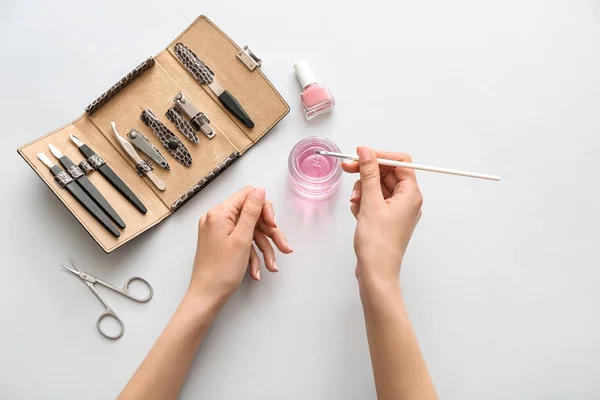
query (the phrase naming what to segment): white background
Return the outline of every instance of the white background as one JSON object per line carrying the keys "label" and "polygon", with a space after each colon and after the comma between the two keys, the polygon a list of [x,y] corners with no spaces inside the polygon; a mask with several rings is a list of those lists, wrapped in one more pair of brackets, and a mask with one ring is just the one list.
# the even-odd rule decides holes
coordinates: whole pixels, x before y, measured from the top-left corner
{"label": "white background", "polygon": [[[2,264],[0,283],[0,399],[106,399],[116,397],[166,325],[186,289],[195,249],[197,218],[245,184],[265,186],[295,253],[277,260],[282,271],[257,283],[246,280],[219,316],[200,349],[181,396],[187,399],[374,399],[375,393],[354,270],[353,233],[355,222],[347,207],[353,178],[345,175],[339,195],[327,202],[303,205],[289,193],[286,162],[291,146],[308,135],[323,135],[350,153],[357,144],[408,152],[419,162],[502,175],[500,183],[418,172],[425,200],[423,217],[409,249],[400,277],[406,303],[439,395],[444,399],[591,399],[600,397],[600,348],[598,243],[600,164],[600,3],[595,0],[419,0],[351,2],[255,0],[251,1],[35,1],[1,0],[0,9],[1,222]],[[292,112],[252,150],[172,217],[114,253],[106,256],[19,156],[16,148],[78,117],[85,106],[144,59],[162,49],[201,13],[207,15],[240,45],[251,44],[265,60],[263,69],[291,106]],[[59,267],[71,255],[89,272],[117,285],[132,275],[142,275],[154,285],[155,297],[143,306],[99,288],[126,324],[126,334],[116,342],[103,339],[94,326],[102,306],[82,282]],[[320,81],[328,85],[338,101],[333,113],[307,123],[301,113],[293,61],[307,58]]]}

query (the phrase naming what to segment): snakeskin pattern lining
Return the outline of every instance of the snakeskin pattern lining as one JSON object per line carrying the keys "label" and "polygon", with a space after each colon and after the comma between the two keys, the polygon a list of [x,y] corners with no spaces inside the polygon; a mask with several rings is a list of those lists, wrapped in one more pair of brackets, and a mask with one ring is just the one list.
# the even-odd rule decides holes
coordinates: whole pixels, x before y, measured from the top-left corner
{"label": "snakeskin pattern lining", "polygon": [[214,74],[206,64],[190,49],[179,41],[174,47],[174,51],[179,60],[188,71],[195,79],[198,83],[208,85],[214,81]]}
{"label": "snakeskin pattern lining", "polygon": [[55,181],[58,185],[59,186],[64,189],[67,185],[73,181],[73,178],[67,173],[64,171],[59,172],[54,178]]}
{"label": "snakeskin pattern lining", "polygon": [[85,174],[77,165],[73,165],[67,169],[68,174],[75,180],[82,176],[86,175]]}
{"label": "snakeskin pattern lining", "polygon": [[189,167],[192,163],[192,157],[188,150],[178,137],[165,126],[156,116],[151,110],[147,109],[141,113],[141,119],[145,124],[151,128],[156,136],[161,142],[169,154],[175,158],[179,162],[185,166]]}
{"label": "snakeskin pattern lining", "polygon": [[213,170],[195,185],[191,188],[179,199],[172,204],[171,208],[174,212],[176,210],[189,200],[196,194],[200,191],[213,180],[222,172],[241,156],[238,151],[235,151],[231,154]]}
{"label": "snakeskin pattern lining", "polygon": [[90,163],[86,160],[82,160],[78,165],[78,167],[85,173],[83,174],[87,174],[95,170]]}
{"label": "snakeskin pattern lining", "polygon": [[99,97],[87,107],[86,107],[85,111],[87,115],[91,115],[95,112],[100,108],[113,97],[144,72],[155,64],[155,60],[153,58],[149,58],[129,73]]}
{"label": "snakeskin pattern lining", "polygon": [[166,113],[167,118],[178,128],[181,133],[194,143],[197,144],[199,143],[199,139],[195,131],[192,126],[183,116],[180,110],[175,107],[171,107]]}
{"label": "snakeskin pattern lining", "polygon": [[98,169],[101,165],[105,164],[105,161],[104,160],[99,154],[95,153],[95,154],[88,158],[87,160],[90,165],[95,169]]}
{"label": "snakeskin pattern lining", "polygon": [[150,172],[154,169],[150,163],[146,160],[145,159],[138,163],[137,163],[135,167],[139,175],[142,177],[146,176],[148,172]]}

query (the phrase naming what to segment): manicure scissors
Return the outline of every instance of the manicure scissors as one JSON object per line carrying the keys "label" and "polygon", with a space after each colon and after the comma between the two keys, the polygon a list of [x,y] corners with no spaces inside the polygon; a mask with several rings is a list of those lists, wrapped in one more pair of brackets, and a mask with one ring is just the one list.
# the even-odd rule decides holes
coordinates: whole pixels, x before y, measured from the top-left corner
{"label": "manicure scissors", "polygon": [[[123,335],[125,327],[123,322],[108,304],[104,301],[95,287],[96,283],[104,286],[129,298],[135,301],[142,303],[149,301],[153,295],[153,288],[146,280],[140,277],[132,277],[127,280],[123,288],[116,287],[104,281],[78,269],[73,260],[70,259],[72,269],[61,264],[62,267],[80,277],[106,308],[106,309],[100,316],[97,321],[97,328],[102,335],[110,339],[118,339]],[[134,281],[141,281],[149,290],[149,294],[144,298],[140,298],[133,295],[129,290],[129,285]],[[115,320],[120,327],[120,331],[115,336],[103,330],[101,323],[105,318],[111,318]]]}

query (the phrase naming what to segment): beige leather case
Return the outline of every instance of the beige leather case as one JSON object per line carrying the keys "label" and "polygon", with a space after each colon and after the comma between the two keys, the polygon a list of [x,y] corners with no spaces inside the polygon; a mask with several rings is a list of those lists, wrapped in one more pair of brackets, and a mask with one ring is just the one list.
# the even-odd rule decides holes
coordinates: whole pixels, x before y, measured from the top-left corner
{"label": "beige leather case", "polygon": [[[235,56],[242,50],[205,16],[201,16],[164,50],[144,64],[143,72],[126,77],[88,107],[86,114],[67,125],[19,148],[18,152],[84,227],[105,252],[109,253],[160,222],[193,196],[263,136],[289,112],[289,106],[259,69],[251,70]],[[134,192],[149,210],[145,215],[141,214],[96,171],[89,173],[88,177],[121,216],[127,225],[118,239],[107,231],[65,190],[58,186],[48,168],[37,159],[37,153],[44,152],[59,165],[47,148],[52,143],[76,163],[84,157],[69,139],[71,132],[104,158],[108,164]],[[159,191],[145,178],[138,176],[133,163],[117,142],[110,125],[113,120],[123,137],[132,127],[143,133],[161,152],[170,164],[170,172],[153,164],[154,172],[165,182],[167,189],[163,192]],[[198,84],[181,64],[172,49],[176,42],[181,42],[191,49],[210,67],[219,83],[235,97],[255,123],[254,128],[249,129],[226,109],[207,86]],[[174,105],[172,99],[182,90],[209,118],[216,135],[212,140],[198,132],[200,143],[194,144],[182,135],[166,117],[165,112]],[[140,114],[145,109],[151,109],[170,130],[177,135],[191,153],[193,160],[191,167],[185,167],[168,154],[150,128],[141,121]],[[149,159],[141,152],[137,152],[142,158]]]}

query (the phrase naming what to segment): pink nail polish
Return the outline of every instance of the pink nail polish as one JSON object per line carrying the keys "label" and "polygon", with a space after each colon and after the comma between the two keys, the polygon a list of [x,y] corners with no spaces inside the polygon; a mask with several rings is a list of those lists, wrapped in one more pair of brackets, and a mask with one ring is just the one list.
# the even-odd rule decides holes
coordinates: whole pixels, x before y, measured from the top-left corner
{"label": "pink nail polish", "polygon": [[335,99],[329,90],[325,85],[317,83],[316,79],[306,61],[299,61],[293,65],[297,76],[297,77],[303,89],[301,96],[302,103],[306,118],[309,120],[318,115],[332,110],[335,105]]}

